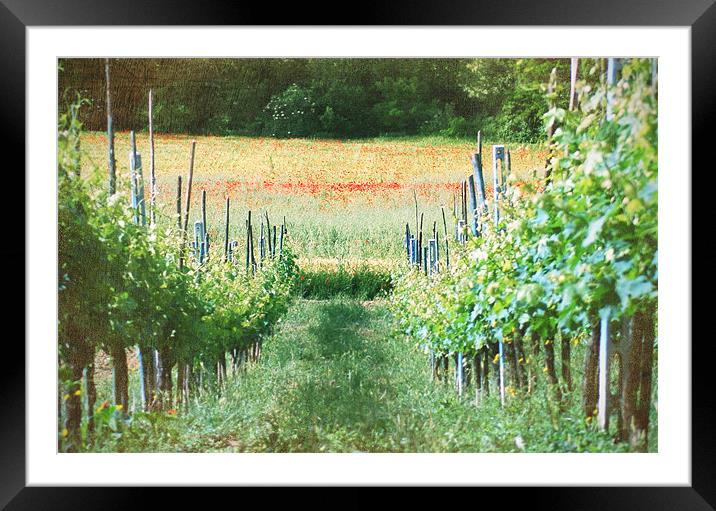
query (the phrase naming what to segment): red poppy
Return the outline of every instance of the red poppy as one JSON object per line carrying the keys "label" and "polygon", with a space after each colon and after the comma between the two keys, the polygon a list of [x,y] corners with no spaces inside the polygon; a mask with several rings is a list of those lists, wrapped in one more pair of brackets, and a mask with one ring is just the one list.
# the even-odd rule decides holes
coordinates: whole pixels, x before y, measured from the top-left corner
{"label": "red poppy", "polygon": [[177,413],[176,409],[172,408],[172,409],[167,410],[167,414],[171,415],[175,415]]}

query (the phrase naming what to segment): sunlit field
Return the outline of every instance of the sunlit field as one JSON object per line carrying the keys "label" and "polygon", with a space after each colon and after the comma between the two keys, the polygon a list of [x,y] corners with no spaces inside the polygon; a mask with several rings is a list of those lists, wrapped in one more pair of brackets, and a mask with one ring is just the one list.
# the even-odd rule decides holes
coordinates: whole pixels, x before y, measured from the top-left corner
{"label": "sunlit field", "polygon": [[[200,136],[157,134],[155,138],[155,162],[160,222],[175,221],[177,175],[186,182],[191,140],[197,140],[191,203],[191,218],[199,220],[202,189],[207,191],[207,220],[210,239],[223,241],[225,196],[231,199],[230,238],[244,245],[244,222],[249,209],[256,215],[267,211],[272,224],[280,223],[285,215],[292,248],[299,258],[364,259],[397,259],[402,257],[404,224],[415,221],[415,195],[425,216],[425,225],[430,232],[435,221],[442,228],[441,205],[445,207],[449,229],[454,206],[459,210],[460,182],[472,172],[469,156],[475,152],[475,141],[422,137],[362,140],[327,140]],[[519,182],[529,181],[542,174],[547,153],[543,146],[515,145],[501,141],[483,141],[487,195],[491,196],[491,143],[504,143],[510,149],[514,179]],[[106,135],[102,131],[83,134],[84,167],[106,168]],[[129,132],[119,132],[115,137],[118,174],[126,178],[129,174]],[[138,133],[137,146],[142,158],[146,196],[149,201],[149,145],[147,133]]]}

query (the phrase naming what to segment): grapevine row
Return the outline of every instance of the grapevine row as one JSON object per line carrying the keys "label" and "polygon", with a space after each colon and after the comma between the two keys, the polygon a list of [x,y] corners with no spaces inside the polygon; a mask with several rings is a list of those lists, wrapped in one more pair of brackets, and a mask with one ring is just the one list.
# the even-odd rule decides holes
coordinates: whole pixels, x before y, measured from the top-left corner
{"label": "grapevine row", "polygon": [[[194,223],[194,241],[187,242],[192,173],[191,163],[185,201],[186,208],[182,210],[181,178],[177,191],[177,215],[164,218],[152,203],[150,221],[146,216],[140,156],[133,142],[130,157],[131,178],[124,180],[112,176],[110,192],[104,191],[97,181],[97,173],[82,177],[79,144],[81,126],[76,117],[80,102],[60,118],[58,166],[58,223],[59,245],[58,286],[58,334],[60,369],[60,450],[80,451],[92,441],[96,418],[110,413],[113,423],[130,421],[130,407],[144,412],[173,411],[175,407],[188,406],[191,395],[221,383],[227,378],[227,354],[235,372],[246,362],[260,357],[261,342],[286,310],[297,273],[292,254],[284,244],[285,224],[271,228],[268,215],[261,219],[257,264],[250,212],[246,224],[246,266],[241,263],[237,240],[229,240],[229,202],[227,198],[224,253],[210,245],[206,227],[206,196],[202,195],[202,219]],[[113,374],[113,401],[98,406],[94,364],[99,350],[110,356]],[[129,402],[128,349],[137,351],[141,404]]]}
{"label": "grapevine row", "polygon": [[[407,271],[397,277],[394,302],[401,328],[415,344],[430,353],[435,376],[447,373],[449,359],[455,359],[458,390],[471,377],[478,401],[490,391],[490,372],[503,400],[531,393],[544,375],[558,402],[563,392],[580,391],[585,418],[595,418],[602,429],[609,429],[610,417],[616,415],[616,437],[639,449],[646,449],[654,358],[657,350],[656,315],[658,280],[657,223],[657,93],[653,62],[647,59],[609,60],[608,76],[597,86],[577,83],[577,108],[565,109],[553,104],[544,117],[551,139],[545,190],[540,193],[511,186],[512,173],[502,185],[495,174],[490,214],[482,196],[476,204],[473,179],[481,184],[481,149],[477,153],[476,178],[470,177],[471,217],[458,221],[458,242],[443,267],[433,265],[437,257],[411,250],[411,238],[406,228],[406,249],[413,269],[423,259],[422,271]],[[582,384],[572,379],[571,348],[582,344],[586,352]],[[557,373],[555,341],[560,340],[561,374]],[[447,227],[443,245],[448,248]],[[609,388],[616,381],[616,392]]]}

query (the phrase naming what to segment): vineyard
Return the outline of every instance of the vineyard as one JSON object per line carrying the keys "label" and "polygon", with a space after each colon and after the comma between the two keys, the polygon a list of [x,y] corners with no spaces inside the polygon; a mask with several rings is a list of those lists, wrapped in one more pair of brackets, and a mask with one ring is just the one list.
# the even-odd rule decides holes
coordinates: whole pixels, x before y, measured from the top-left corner
{"label": "vineyard", "polygon": [[78,115],[88,104],[79,98],[58,121],[59,320],[58,449],[62,452],[180,451],[279,452],[636,452],[657,450],[657,122],[656,67],[651,59],[609,59],[603,73],[598,64],[573,76],[569,106],[563,103],[555,71],[547,85],[546,144],[515,144],[503,141],[418,137],[336,140],[172,135],[153,133],[152,92],[148,96],[148,131],[114,132],[107,87],[107,132],[85,131]]}

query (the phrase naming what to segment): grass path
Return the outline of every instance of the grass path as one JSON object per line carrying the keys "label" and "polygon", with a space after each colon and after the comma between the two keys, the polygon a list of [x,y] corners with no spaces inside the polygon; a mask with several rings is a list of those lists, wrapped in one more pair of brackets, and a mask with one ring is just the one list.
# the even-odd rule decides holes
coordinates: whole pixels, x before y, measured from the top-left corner
{"label": "grass path", "polygon": [[215,430],[214,435],[197,435],[212,442],[210,448],[221,450],[334,452],[419,450],[410,410],[411,393],[429,391],[424,357],[405,356],[405,346],[398,346],[392,336],[392,319],[383,301],[365,302],[347,299],[326,300],[298,300],[272,338],[267,340],[261,363],[233,382],[219,402],[205,401],[192,414],[199,430]]}
{"label": "grass path", "polygon": [[566,415],[551,414],[543,399],[515,400],[502,411],[496,397],[489,398],[476,410],[469,397],[458,398],[450,385],[430,383],[425,355],[411,349],[404,340],[393,336],[393,320],[384,300],[366,302],[343,298],[333,298],[328,300],[297,300],[272,337],[266,340],[262,360],[228,382],[221,395],[207,395],[196,401],[190,413],[177,417],[176,428],[162,443],[150,450],[211,452],[438,452],[593,451],[620,450],[609,439]]}

